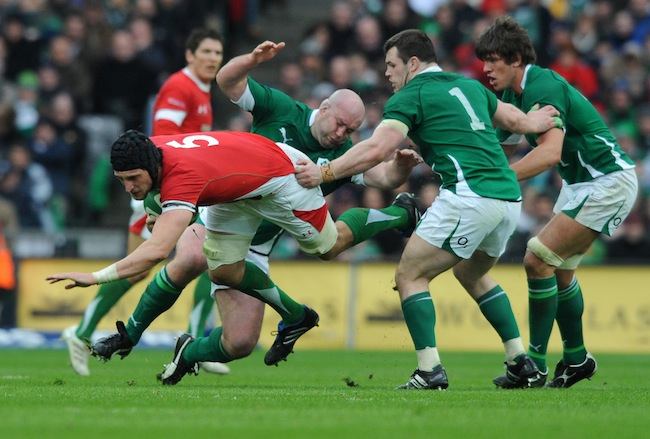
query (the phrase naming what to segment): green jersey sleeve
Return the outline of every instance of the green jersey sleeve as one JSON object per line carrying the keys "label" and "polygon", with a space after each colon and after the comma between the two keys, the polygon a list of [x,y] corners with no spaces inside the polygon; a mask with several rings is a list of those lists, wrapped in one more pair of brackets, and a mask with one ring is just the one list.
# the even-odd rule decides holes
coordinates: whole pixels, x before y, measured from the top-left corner
{"label": "green jersey sleeve", "polygon": [[422,119],[421,108],[419,104],[420,100],[416,92],[419,90],[412,88],[403,88],[400,92],[392,95],[387,102],[384,109],[383,120],[397,120],[403,123],[411,130],[420,123]]}
{"label": "green jersey sleeve", "polygon": [[257,125],[263,124],[267,121],[274,121],[278,114],[288,114],[295,110],[296,101],[284,93],[276,89],[263,85],[249,77],[248,80],[248,86],[254,101],[254,105],[251,112]]}
{"label": "green jersey sleeve", "polygon": [[565,126],[569,107],[568,91],[565,82],[553,71],[549,79],[543,80],[543,86],[531,87],[525,89],[524,97],[522,101],[520,109],[525,112],[529,112],[534,105],[538,104],[540,108],[546,105],[551,105],[557,109],[560,114],[559,116]]}

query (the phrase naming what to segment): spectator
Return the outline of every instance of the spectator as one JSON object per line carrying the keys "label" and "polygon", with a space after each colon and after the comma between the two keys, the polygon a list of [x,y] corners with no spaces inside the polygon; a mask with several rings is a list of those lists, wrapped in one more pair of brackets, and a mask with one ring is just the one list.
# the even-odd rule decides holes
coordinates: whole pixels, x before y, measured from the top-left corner
{"label": "spectator", "polygon": [[120,116],[124,124],[125,129],[136,129],[142,127],[146,102],[154,92],[156,86],[155,73],[152,71],[137,58],[135,43],[131,34],[125,31],[116,31],[112,37],[111,48],[111,54],[102,62],[98,66],[94,76],[95,80],[93,91],[94,112]]}
{"label": "spectator", "polygon": [[25,28],[24,17],[16,14],[7,17],[2,27],[2,33],[4,38],[7,53],[5,69],[4,73],[9,80],[16,80],[20,72],[27,70],[37,70],[41,47],[41,41],[33,37],[28,37]]}
{"label": "spectator", "polygon": [[72,42],[67,36],[57,36],[50,41],[50,50],[49,54],[51,64],[55,67],[58,72],[63,88],[71,92],[78,106],[85,111],[90,109],[89,95],[93,85],[93,77],[88,65],[84,64],[75,53],[74,47]]}
{"label": "spectator", "polygon": [[45,169],[39,164],[32,162],[30,150],[21,144],[14,144],[10,147],[7,160],[0,161],[0,197],[10,201],[16,209],[20,225],[24,228],[35,228],[47,231],[54,231],[54,224],[48,209],[48,204],[52,195],[52,185]]}
{"label": "spectator", "polygon": [[31,71],[24,71],[19,74],[17,82],[18,84],[18,92],[14,107],[16,117],[15,121],[15,125],[18,132],[23,138],[29,138],[32,134],[39,117],[37,106],[38,102],[38,77]]}
{"label": "spectator", "polygon": [[329,44],[325,56],[328,61],[336,56],[345,55],[349,52],[349,43],[354,40],[354,33],[353,12],[349,4],[345,1],[341,0],[336,0],[332,6],[330,22],[328,22],[329,40]]}
{"label": "spectator", "polygon": [[599,85],[596,73],[593,68],[579,58],[578,53],[573,46],[568,46],[561,49],[559,54],[549,67],[558,73],[568,81],[572,85],[578,89],[584,96],[592,102],[598,100]]}
{"label": "spectator", "polygon": [[382,68],[384,59],[383,46],[385,39],[383,39],[379,22],[377,19],[371,16],[367,16],[360,19],[355,26],[355,51],[361,53],[368,61],[372,65]]}

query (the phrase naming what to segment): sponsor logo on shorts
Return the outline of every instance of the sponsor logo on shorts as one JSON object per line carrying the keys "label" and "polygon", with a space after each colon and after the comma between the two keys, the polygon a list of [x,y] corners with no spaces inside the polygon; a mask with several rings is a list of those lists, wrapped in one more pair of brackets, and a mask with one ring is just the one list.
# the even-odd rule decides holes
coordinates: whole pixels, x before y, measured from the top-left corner
{"label": "sponsor logo on shorts", "polygon": [[467,245],[469,241],[467,237],[462,236],[457,239],[457,245],[464,248],[468,246]]}

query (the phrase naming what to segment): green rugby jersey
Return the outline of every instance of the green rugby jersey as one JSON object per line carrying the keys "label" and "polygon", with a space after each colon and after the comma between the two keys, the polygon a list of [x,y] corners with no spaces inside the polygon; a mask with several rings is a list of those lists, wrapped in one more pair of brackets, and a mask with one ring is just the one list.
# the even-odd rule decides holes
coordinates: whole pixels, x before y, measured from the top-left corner
{"label": "green rugby jersey", "polygon": [[[251,132],[262,135],[274,141],[284,143],[303,152],[315,163],[319,165],[330,162],[342,155],[353,146],[349,139],[342,145],[334,149],[324,149],[311,133],[310,128],[316,111],[276,89],[261,84],[249,77],[248,82],[249,95],[245,93],[237,103],[243,109],[252,113],[253,119]],[[264,221],[258,230],[253,241],[254,245],[268,241],[281,231],[279,227]],[[361,183],[360,179],[350,177],[333,182],[322,184],[321,189],[325,196],[350,181]]]}
{"label": "green rugby jersey", "polygon": [[513,201],[522,199],[519,185],[498,140],[491,120],[499,102],[495,95],[478,82],[460,75],[431,69],[418,74],[388,100],[384,110],[383,120],[398,120],[408,127],[408,135],[419,147],[423,158],[441,178],[443,188],[463,196],[475,196]]}
{"label": "green rugby jersey", "polygon": [[[621,148],[595,108],[585,97],[558,74],[550,70],[534,65],[527,65],[522,82],[522,93],[518,96],[510,89],[505,90],[501,100],[515,105],[523,111],[528,112],[533,105],[552,105],[559,111],[566,128],[560,163],[557,167],[561,177],[568,184],[590,181],[600,176],[625,169],[634,168],[634,162]],[[537,135],[527,135],[526,138],[532,147],[536,146]],[[501,141],[507,139],[511,134],[500,130],[498,134]]]}
{"label": "green rugby jersey", "polygon": [[[281,91],[261,84],[249,77],[248,85],[253,100],[249,102],[242,102],[243,108],[251,113],[253,117],[251,132],[262,135],[276,142],[282,142],[305,153],[313,162],[319,165],[329,162],[339,157],[352,147],[352,143],[349,139],[342,145],[334,149],[326,149],[321,146],[311,133],[310,128],[316,112],[303,103],[293,99]],[[321,189],[325,196],[339,187],[351,181],[352,177],[321,185]]]}

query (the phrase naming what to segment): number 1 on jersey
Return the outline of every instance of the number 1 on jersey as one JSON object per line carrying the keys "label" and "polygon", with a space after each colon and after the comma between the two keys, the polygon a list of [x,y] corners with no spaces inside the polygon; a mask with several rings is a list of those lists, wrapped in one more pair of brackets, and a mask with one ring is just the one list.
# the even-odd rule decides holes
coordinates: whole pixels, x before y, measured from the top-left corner
{"label": "number 1 on jersey", "polygon": [[481,121],[479,119],[467,98],[463,93],[457,86],[449,90],[449,94],[455,97],[459,100],[466,112],[470,118],[470,127],[475,131],[481,130],[485,130],[485,124]]}

